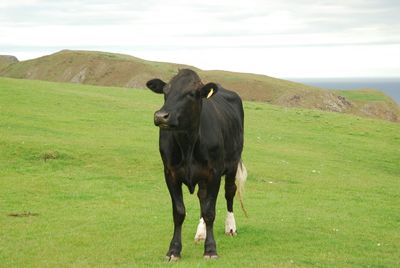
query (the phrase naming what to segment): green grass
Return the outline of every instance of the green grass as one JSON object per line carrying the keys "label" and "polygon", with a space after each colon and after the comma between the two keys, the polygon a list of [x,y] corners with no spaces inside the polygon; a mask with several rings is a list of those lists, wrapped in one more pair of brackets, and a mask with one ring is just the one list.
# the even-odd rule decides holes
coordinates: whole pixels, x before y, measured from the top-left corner
{"label": "green grass", "polygon": [[[0,267],[165,267],[164,257],[172,234],[172,217],[170,200],[162,175],[162,166],[158,151],[158,131],[152,124],[153,112],[162,105],[162,97],[148,91],[54,83],[0,78]],[[182,260],[173,267],[396,267],[400,264],[400,164],[400,125],[383,121],[365,119],[347,115],[308,110],[288,109],[259,103],[245,102],[245,147],[243,157],[249,172],[245,202],[250,218],[245,218],[236,201],[235,208],[239,235],[233,239],[224,235],[225,202],[221,191],[218,201],[215,233],[220,259],[206,263],[202,258],[203,246],[192,243],[200,212],[197,197],[189,195],[185,188],[187,215],[184,225]],[[8,215],[24,213],[21,218]]]}
{"label": "green grass", "polygon": [[388,97],[381,92],[376,90],[360,89],[362,90],[341,90],[336,92],[340,95],[343,96],[352,101],[369,101],[367,102],[374,101],[387,101]]}

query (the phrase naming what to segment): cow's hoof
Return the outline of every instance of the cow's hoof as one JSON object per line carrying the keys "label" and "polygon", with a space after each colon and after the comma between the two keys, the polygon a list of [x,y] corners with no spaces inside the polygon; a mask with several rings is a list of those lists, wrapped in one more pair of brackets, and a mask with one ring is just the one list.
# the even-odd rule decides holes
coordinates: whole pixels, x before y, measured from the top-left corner
{"label": "cow's hoof", "polygon": [[166,256],[165,259],[167,262],[175,262],[180,260],[180,256],[176,256],[172,255],[170,256]]}
{"label": "cow's hoof", "polygon": [[194,241],[196,245],[200,244],[206,240],[202,238],[198,239],[195,239]]}
{"label": "cow's hoof", "polygon": [[204,255],[204,259],[207,260],[213,260],[218,259],[218,255],[210,255],[206,254],[208,255]]}
{"label": "cow's hoof", "polygon": [[225,233],[227,236],[233,236],[231,237],[236,236],[237,236],[237,232],[231,229],[230,231]]}
{"label": "cow's hoof", "polygon": [[227,215],[225,223],[225,234],[229,236],[236,236],[237,232],[236,231],[236,225],[234,216],[233,212],[228,212]]}
{"label": "cow's hoof", "polygon": [[205,237],[201,236],[196,236],[194,240],[195,244],[199,244],[205,241]]}

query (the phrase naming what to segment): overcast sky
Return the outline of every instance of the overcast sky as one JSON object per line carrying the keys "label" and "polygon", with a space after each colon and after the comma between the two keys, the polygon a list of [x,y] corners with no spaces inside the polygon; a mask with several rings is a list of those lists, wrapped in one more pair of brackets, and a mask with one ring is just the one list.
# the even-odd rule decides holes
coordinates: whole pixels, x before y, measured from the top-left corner
{"label": "overcast sky", "polygon": [[288,1],[248,0],[244,1],[226,0],[163,1],[159,0],[110,1],[74,0],[65,1],[35,0],[0,0],[0,54],[12,54],[23,60],[48,54],[64,49],[98,50],[128,54],[150,60],[164,61],[189,64],[205,69],[221,69],[235,71],[259,73],[282,78],[295,77],[370,77],[385,76],[400,77],[400,0],[394,0],[306,0]]}

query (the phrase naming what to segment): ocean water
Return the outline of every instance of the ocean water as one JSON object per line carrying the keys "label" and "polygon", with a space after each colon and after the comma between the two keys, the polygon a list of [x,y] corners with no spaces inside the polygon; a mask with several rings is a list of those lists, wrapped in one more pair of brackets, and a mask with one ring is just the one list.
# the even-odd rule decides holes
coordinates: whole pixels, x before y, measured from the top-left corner
{"label": "ocean water", "polygon": [[400,78],[291,78],[287,80],[289,80],[313,86],[329,89],[344,89],[348,90],[366,88],[379,90],[383,92],[387,95],[391,97],[400,105]]}

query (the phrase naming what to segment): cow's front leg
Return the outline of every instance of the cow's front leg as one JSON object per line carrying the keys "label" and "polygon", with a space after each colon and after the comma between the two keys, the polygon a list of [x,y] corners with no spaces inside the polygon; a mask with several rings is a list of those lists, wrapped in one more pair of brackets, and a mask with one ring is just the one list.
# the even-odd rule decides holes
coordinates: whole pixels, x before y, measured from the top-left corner
{"label": "cow's front leg", "polygon": [[171,172],[167,170],[165,173],[165,177],[166,181],[168,187],[172,202],[173,215],[174,225],[174,231],[172,240],[171,240],[169,249],[166,255],[166,259],[169,261],[175,261],[180,259],[182,246],[181,239],[181,235],[182,225],[184,221],[185,217],[185,208],[183,200],[182,191],[182,182],[177,180],[175,176]]}
{"label": "cow's front leg", "polygon": [[215,210],[216,202],[220,185],[221,178],[218,176],[214,176],[214,178],[203,182],[199,183],[199,188],[198,195],[200,202],[201,210],[201,214],[206,224],[206,237],[204,247],[204,259],[210,259],[217,258],[216,243],[214,237],[213,230],[213,226],[215,218]]}

